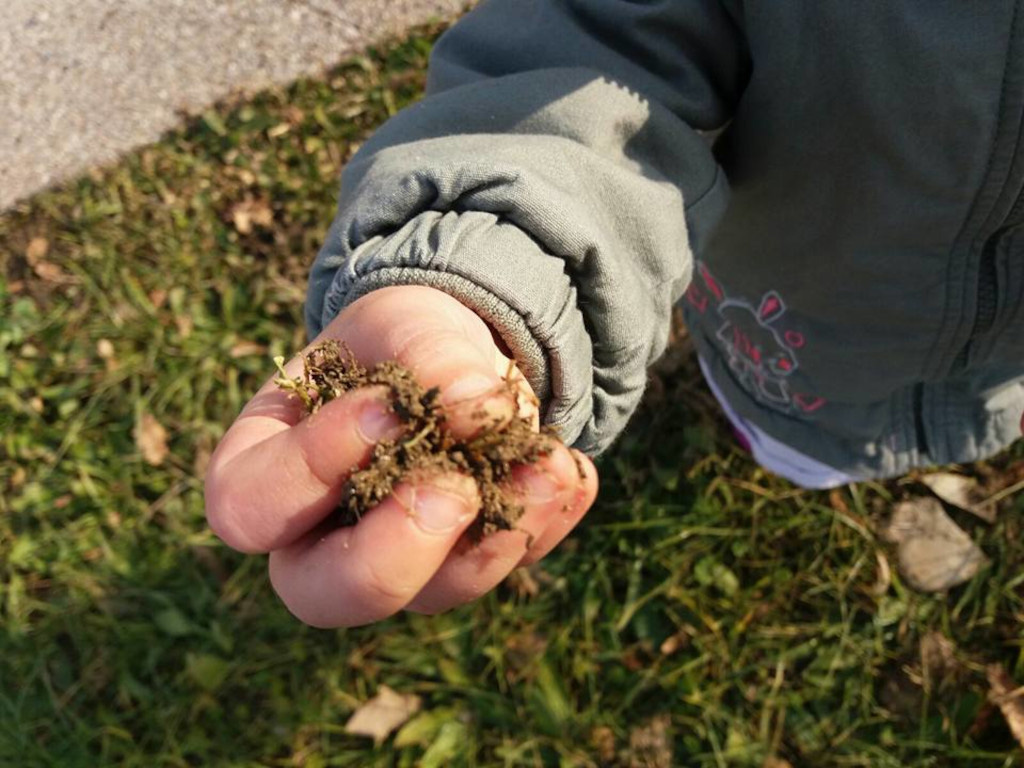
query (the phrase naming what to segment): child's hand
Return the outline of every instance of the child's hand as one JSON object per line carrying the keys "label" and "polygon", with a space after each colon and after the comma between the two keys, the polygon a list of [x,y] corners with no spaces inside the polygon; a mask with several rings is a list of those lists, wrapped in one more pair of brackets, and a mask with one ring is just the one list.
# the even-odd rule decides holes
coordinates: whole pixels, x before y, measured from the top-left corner
{"label": "child's hand", "polygon": [[[304,408],[270,381],[252,398],[219,444],[210,463],[206,483],[206,512],[211,529],[230,546],[246,553],[270,553],[270,581],[289,609],[302,621],[318,627],[351,626],[377,621],[404,609],[431,614],[473,600],[496,586],[512,569],[543,557],[576,525],[593,502],[597,491],[597,473],[588,458],[561,445],[538,464],[518,469],[511,492],[526,509],[517,530],[488,535],[478,546],[460,537],[479,509],[476,482],[459,474],[440,475],[416,484],[405,483],[354,527],[326,529],[318,525],[335,509],[350,471],[368,460],[375,441],[398,434],[399,422],[387,409],[386,391],[380,387],[356,390],[324,405],[312,418],[304,419]],[[344,340],[364,366],[394,358],[413,370],[424,387],[440,386],[450,428],[464,435],[479,427],[478,410],[510,418],[517,406],[500,385],[509,365],[482,319],[449,295],[426,287],[394,287],[374,291],[347,307],[319,337]],[[299,356],[285,366],[290,376],[299,376],[303,364]]]}

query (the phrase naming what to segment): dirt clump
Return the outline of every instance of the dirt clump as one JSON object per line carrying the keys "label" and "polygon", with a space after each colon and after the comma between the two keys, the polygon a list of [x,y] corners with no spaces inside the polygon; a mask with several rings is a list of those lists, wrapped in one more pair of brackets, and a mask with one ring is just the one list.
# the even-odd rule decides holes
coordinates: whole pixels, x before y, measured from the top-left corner
{"label": "dirt clump", "polygon": [[[475,479],[481,498],[480,514],[468,531],[474,540],[498,530],[512,530],[523,513],[522,506],[511,501],[506,491],[514,466],[534,463],[552,452],[554,438],[546,431],[536,432],[529,419],[517,415],[506,423],[488,420],[483,410],[473,415],[481,420],[481,427],[468,439],[457,438],[447,428],[438,388],[425,389],[408,369],[396,361],[386,361],[368,369],[360,364],[346,345],[332,339],[318,344],[305,353],[303,374],[293,379],[284,372],[281,357],[275,360],[282,375],[274,383],[299,398],[310,415],[330,401],[356,388],[383,385],[389,389],[392,410],[405,427],[398,439],[381,441],[375,446],[368,464],[350,474],[332,523],[339,526],[354,525],[360,517],[388,496],[400,481],[455,470]],[[515,401],[516,389],[510,375],[503,383]]]}

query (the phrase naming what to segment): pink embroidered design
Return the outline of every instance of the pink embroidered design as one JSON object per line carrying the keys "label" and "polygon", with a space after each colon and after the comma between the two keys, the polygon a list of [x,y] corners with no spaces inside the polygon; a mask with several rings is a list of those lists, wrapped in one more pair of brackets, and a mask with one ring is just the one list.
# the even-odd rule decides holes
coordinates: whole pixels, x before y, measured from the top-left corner
{"label": "pink embroidered design", "polygon": [[708,305],[708,297],[701,292],[692,282],[685,294],[687,301],[702,314],[705,312]]}
{"label": "pink embroidered design", "polygon": [[806,340],[800,331],[780,328],[778,324],[785,314],[786,306],[782,296],[774,290],[764,293],[756,307],[742,298],[730,297],[704,264],[698,260],[696,264],[704,289],[694,281],[686,292],[687,301],[703,315],[710,304],[709,292],[716,302],[715,307],[721,321],[714,335],[725,352],[727,362],[737,379],[754,397],[783,411],[794,410],[811,414],[826,404],[826,400],[814,395],[793,391],[789,377],[800,368],[796,350],[803,348]]}
{"label": "pink embroidered design", "polygon": [[703,263],[698,261],[697,263],[698,269],[703,279],[705,284],[720,303],[724,298],[724,292]]}
{"label": "pink embroidered design", "polygon": [[822,398],[800,393],[794,393],[793,398],[796,405],[801,408],[804,412],[809,413],[815,411],[824,405],[827,402]]}

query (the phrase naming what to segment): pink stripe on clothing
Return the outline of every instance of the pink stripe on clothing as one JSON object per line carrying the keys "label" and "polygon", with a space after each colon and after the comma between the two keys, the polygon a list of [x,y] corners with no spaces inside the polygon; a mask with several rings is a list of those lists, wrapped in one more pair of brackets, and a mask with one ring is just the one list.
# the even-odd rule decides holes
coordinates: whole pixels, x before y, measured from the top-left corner
{"label": "pink stripe on clothing", "polygon": [[704,359],[698,358],[702,372],[710,388],[736,432],[759,465],[799,486],[810,489],[827,489],[857,482],[855,478],[820,462],[782,443],[736,413],[725,398],[712,378]]}

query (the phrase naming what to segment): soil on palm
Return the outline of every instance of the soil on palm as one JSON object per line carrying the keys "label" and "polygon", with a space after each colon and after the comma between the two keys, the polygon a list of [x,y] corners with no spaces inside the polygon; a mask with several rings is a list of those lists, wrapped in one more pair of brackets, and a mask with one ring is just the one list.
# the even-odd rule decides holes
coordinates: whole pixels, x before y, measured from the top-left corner
{"label": "soil on palm", "polygon": [[[536,432],[528,419],[518,416],[507,422],[488,421],[485,412],[474,414],[482,423],[471,438],[460,439],[447,430],[444,410],[439,401],[438,388],[424,389],[409,369],[394,361],[386,361],[368,369],[360,365],[346,345],[329,339],[313,347],[305,354],[303,375],[293,379],[283,372],[276,385],[300,398],[311,415],[326,403],[355,388],[383,385],[390,391],[391,408],[405,427],[398,439],[381,441],[375,446],[368,464],[351,473],[332,521],[333,525],[354,525],[360,517],[388,496],[399,482],[445,471],[459,471],[475,479],[481,498],[481,513],[468,531],[475,539],[494,531],[513,529],[523,512],[522,506],[512,501],[507,491],[514,466],[534,463],[551,452],[554,440],[547,431]],[[513,399],[517,393],[509,376],[504,383]]]}

